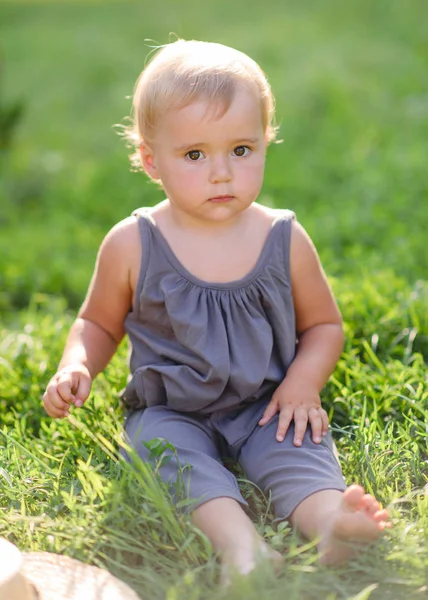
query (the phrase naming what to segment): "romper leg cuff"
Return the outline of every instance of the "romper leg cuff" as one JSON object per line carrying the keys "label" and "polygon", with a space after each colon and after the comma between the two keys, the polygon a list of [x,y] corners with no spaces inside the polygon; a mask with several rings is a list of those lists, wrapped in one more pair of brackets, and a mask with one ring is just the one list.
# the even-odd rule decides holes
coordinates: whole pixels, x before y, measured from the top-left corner
{"label": "romper leg cuff", "polygon": [[348,487],[345,482],[338,481],[337,483],[333,484],[326,482],[326,484],[318,483],[318,485],[314,484],[300,490],[298,494],[293,494],[292,498],[287,498],[287,502],[277,502],[275,507],[275,514],[277,515],[273,521],[276,522],[287,520],[298,506],[308,497],[320,491],[333,490],[344,492]]}
{"label": "romper leg cuff", "polygon": [[185,505],[181,509],[187,514],[192,512],[199,507],[209,501],[217,498],[226,497],[231,498],[235,500],[244,507],[248,506],[248,504],[239,492],[240,491],[234,491],[229,487],[221,487],[217,486],[208,490],[201,496],[188,500]]}

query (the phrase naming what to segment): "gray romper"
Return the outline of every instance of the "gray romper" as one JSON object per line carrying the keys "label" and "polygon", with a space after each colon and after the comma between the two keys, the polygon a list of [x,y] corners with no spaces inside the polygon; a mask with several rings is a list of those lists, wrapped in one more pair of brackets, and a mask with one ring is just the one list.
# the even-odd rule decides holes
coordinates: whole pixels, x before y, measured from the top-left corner
{"label": "gray romper", "polygon": [[334,489],[343,491],[346,487],[334,452],[330,433],[318,444],[312,443],[309,426],[300,448],[293,446],[294,425],[291,425],[284,441],[280,443],[275,440],[278,415],[262,428],[258,423],[275,390],[285,376],[296,350],[296,329],[289,268],[289,253],[293,212],[279,209],[255,267],[243,279],[226,283],[209,283],[196,278],[180,263],[150,215],[150,208],[136,210],[143,252],[133,311],[126,317],[125,326],[132,348],[130,363],[131,377],[121,397],[127,409],[125,428],[128,440],[143,460],[150,460],[149,441],[158,438],[166,439],[176,450],[166,450],[169,457],[158,470],[177,501],[177,480],[181,483],[192,509],[213,498],[229,496],[244,504],[236,479],[223,463],[222,458],[230,457],[238,461],[249,479],[270,496],[277,519],[287,518],[302,500],[319,490]]}

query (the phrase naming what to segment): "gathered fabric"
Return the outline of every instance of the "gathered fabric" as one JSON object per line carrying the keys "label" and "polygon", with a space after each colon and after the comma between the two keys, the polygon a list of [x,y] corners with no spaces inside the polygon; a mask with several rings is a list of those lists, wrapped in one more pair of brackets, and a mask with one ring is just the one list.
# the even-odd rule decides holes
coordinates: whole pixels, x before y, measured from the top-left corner
{"label": "gathered fabric", "polygon": [[121,396],[123,402],[128,409],[133,410],[150,406],[165,405],[177,411],[210,414],[216,411],[239,408],[274,391],[284,378],[296,350],[296,329],[290,277],[290,243],[293,213],[287,210],[278,210],[260,255],[253,269],[240,280],[224,283],[208,283],[192,275],[177,258],[151,216],[149,208],[134,211],[138,221],[142,247],[141,267],[132,310],[126,317],[125,326],[131,345],[129,381]]}

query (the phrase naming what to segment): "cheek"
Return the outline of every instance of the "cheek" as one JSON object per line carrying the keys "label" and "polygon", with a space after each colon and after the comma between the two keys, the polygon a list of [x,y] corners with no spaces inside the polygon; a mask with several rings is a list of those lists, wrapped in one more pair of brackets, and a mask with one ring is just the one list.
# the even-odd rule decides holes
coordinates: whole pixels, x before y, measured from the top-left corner
{"label": "cheek", "polygon": [[187,195],[196,186],[200,178],[201,178],[202,170],[194,165],[188,165],[185,163],[177,163],[173,162],[168,165],[164,172],[166,177],[163,180],[165,188],[180,190],[184,189]]}
{"label": "cheek", "polygon": [[240,180],[244,185],[251,186],[261,186],[262,181],[263,181],[265,161],[261,159],[260,160],[248,162],[240,171]]}

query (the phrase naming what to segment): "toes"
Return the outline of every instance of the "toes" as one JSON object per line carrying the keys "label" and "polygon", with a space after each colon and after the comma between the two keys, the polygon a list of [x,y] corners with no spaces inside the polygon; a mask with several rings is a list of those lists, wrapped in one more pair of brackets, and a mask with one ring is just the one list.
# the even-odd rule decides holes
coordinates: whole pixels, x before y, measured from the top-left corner
{"label": "toes", "polygon": [[361,486],[354,484],[349,487],[344,493],[343,502],[343,509],[347,512],[363,511],[368,516],[372,518],[377,514],[381,514],[384,516],[379,516],[375,519],[378,523],[382,520],[387,520],[388,516],[387,511],[382,511],[380,503],[370,494],[366,494]]}
{"label": "toes", "polygon": [[345,491],[343,497],[343,506],[344,510],[351,512],[357,511],[361,506],[361,504],[365,495],[364,490],[361,486],[355,484],[348,487]]}
{"label": "toes", "polygon": [[378,523],[382,522],[386,522],[385,523],[389,522],[389,514],[387,510],[385,509],[384,509],[376,511],[373,515],[373,520]]}
{"label": "toes", "polygon": [[380,510],[380,504],[373,496],[369,494],[366,494],[363,496],[362,503],[365,511],[368,516],[373,516],[376,512]]}

